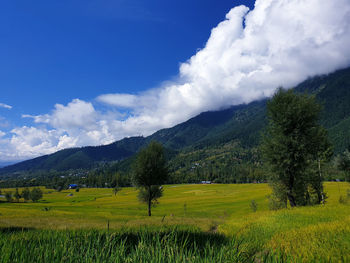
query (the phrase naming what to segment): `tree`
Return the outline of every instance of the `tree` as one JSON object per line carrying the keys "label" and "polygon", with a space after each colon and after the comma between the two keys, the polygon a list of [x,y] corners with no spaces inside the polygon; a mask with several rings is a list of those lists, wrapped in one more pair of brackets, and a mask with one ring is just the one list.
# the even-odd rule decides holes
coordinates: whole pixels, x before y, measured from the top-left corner
{"label": "tree", "polygon": [[16,198],[16,202],[19,202],[20,197],[21,199],[21,194],[20,196],[19,192],[17,187],[14,195],[15,200]]}
{"label": "tree", "polygon": [[31,192],[30,193],[30,199],[34,202],[36,202],[42,198],[43,194],[41,189],[39,188],[33,188]]}
{"label": "tree", "polygon": [[119,173],[116,173],[112,180],[111,185],[113,188],[113,194],[116,196],[119,191],[121,190],[120,183],[121,179],[119,178],[121,178]]}
{"label": "tree", "polygon": [[350,152],[347,150],[346,150],[336,158],[336,165],[338,169],[343,171],[346,173],[347,181],[350,181]]}
{"label": "tree", "polygon": [[29,188],[26,188],[22,190],[22,194],[21,194],[24,200],[26,201],[30,200],[30,192]]}
{"label": "tree", "polygon": [[325,162],[329,160],[332,154],[332,149],[327,137],[326,130],[318,124],[319,114],[321,110],[321,106],[317,103],[314,96],[303,94],[297,94],[292,90],[286,91],[280,88],[273,97],[267,104],[268,125],[264,134],[261,148],[264,159],[270,167],[273,174],[271,178],[273,186],[274,196],[279,198],[282,202],[288,200],[291,207],[316,203],[321,203],[325,198],[322,182],[323,178],[321,166]]}
{"label": "tree", "polygon": [[13,201],[12,192],[5,192],[5,198],[7,201],[8,202],[12,202]]}
{"label": "tree", "polygon": [[168,170],[166,166],[166,161],[164,151],[162,145],[154,141],[152,141],[147,147],[141,150],[138,154],[133,168],[134,174],[133,178],[135,185],[139,188],[139,192],[138,196],[139,200],[147,204],[148,206],[148,215],[151,216],[151,207],[157,203],[157,199],[161,197],[163,193],[163,188],[160,186],[165,183],[168,178]]}

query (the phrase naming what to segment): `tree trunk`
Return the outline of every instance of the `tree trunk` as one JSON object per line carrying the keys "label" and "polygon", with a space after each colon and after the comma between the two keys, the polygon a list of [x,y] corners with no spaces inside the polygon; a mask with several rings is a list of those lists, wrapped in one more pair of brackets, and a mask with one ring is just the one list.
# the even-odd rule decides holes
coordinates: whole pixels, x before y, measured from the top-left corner
{"label": "tree trunk", "polygon": [[294,177],[291,173],[289,176],[289,184],[287,188],[288,189],[287,192],[287,197],[289,201],[291,207],[295,207],[296,206],[296,202],[295,197],[292,193],[293,193],[294,179]]}
{"label": "tree trunk", "polygon": [[296,206],[296,202],[295,197],[290,193],[292,192],[288,192],[287,195],[289,202],[291,207],[295,207]]}
{"label": "tree trunk", "polygon": [[149,197],[148,204],[148,216],[151,216],[151,200]]}

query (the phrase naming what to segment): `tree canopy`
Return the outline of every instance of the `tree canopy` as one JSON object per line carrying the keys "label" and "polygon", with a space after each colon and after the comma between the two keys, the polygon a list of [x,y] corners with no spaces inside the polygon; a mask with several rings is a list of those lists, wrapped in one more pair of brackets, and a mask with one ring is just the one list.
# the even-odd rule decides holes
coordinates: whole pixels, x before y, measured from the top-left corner
{"label": "tree canopy", "polygon": [[158,198],[162,196],[162,189],[161,185],[165,183],[168,177],[168,170],[166,165],[166,161],[163,146],[153,140],[147,147],[143,149],[138,153],[137,158],[134,164],[134,181],[135,185],[139,188],[139,196],[140,201],[147,203],[148,207],[148,215],[151,216],[151,207],[156,203]]}
{"label": "tree canopy", "polygon": [[306,205],[312,203],[319,203],[323,201],[325,197],[322,184],[323,178],[321,167],[322,163],[330,158],[332,152],[330,144],[328,140],[326,130],[318,124],[319,115],[322,108],[320,104],[316,102],[315,97],[304,94],[298,94],[291,90],[286,91],[280,88],[268,103],[267,107],[268,125],[265,133],[263,137],[262,147],[262,151],[265,161],[270,167],[273,174],[272,179],[274,193],[283,203],[288,200],[292,207],[299,205]]}

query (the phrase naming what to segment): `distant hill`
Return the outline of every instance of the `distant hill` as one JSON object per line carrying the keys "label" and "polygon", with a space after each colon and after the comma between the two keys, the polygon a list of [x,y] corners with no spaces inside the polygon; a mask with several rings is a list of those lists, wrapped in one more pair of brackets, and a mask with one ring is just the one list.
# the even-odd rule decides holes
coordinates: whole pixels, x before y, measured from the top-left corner
{"label": "distant hill", "polygon": [[[170,158],[174,158],[183,151],[189,152],[207,148],[217,149],[222,145],[233,142],[239,142],[240,147],[247,149],[258,145],[260,134],[265,125],[266,119],[266,99],[242,105],[234,106],[224,110],[203,113],[171,128],[160,130],[147,137],[132,137],[121,140],[108,145],[100,146],[65,149],[52,154],[43,156],[5,167],[0,169],[0,175],[9,175],[23,172],[44,171],[63,171],[81,169],[90,169],[105,163],[122,161],[134,155],[140,148],[145,146],[149,141],[154,140],[161,142],[172,153]],[[328,75],[313,77],[298,85],[295,90],[299,92],[307,92],[315,95],[324,108],[321,118],[321,123],[327,128],[331,140],[335,147],[335,152],[340,152],[350,146],[350,67]]]}

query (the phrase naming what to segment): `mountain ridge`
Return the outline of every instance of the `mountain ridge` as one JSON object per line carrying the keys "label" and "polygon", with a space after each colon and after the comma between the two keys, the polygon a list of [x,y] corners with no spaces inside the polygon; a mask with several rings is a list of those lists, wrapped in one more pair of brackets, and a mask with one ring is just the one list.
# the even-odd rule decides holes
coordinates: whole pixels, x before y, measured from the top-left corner
{"label": "mountain ridge", "polygon": [[[238,140],[244,148],[254,147],[258,145],[260,134],[266,123],[266,99],[251,102],[251,103],[232,106],[224,110],[204,112],[188,120],[173,127],[162,129],[146,137],[129,137],[112,143],[108,145],[96,146],[89,146],[66,149],[47,155],[42,156],[5,167],[0,168],[0,175],[34,171],[38,170],[45,171],[55,170],[62,171],[81,169],[91,169],[104,163],[119,162],[131,157],[152,140],[160,141],[167,149],[176,153],[185,149],[200,149],[219,145]],[[328,130],[330,138],[335,147],[335,152],[340,152],[350,145],[350,67],[330,74],[309,78],[294,88],[298,92],[306,92],[315,95],[318,101],[323,104],[324,108],[322,112],[320,122]]]}

